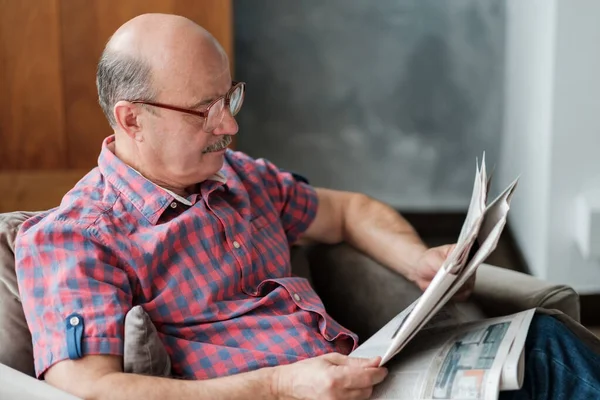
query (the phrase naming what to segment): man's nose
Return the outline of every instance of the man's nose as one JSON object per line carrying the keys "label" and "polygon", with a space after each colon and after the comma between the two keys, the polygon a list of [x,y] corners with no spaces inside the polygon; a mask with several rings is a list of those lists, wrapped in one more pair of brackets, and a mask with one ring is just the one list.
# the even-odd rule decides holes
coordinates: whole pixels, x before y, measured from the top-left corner
{"label": "man's nose", "polygon": [[218,135],[235,135],[238,131],[239,128],[237,122],[230,112],[227,108],[224,112],[223,118],[221,122],[217,128],[213,132],[213,134]]}

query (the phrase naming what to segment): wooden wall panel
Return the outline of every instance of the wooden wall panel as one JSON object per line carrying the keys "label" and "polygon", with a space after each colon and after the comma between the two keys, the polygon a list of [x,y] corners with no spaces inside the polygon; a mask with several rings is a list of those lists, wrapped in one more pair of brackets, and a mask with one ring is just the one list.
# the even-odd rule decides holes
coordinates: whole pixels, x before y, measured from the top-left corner
{"label": "wooden wall panel", "polygon": [[38,210],[58,205],[63,195],[90,169],[96,165],[102,139],[113,133],[98,104],[95,83],[96,65],[107,40],[120,25],[139,14],[150,12],[172,13],[186,16],[208,29],[225,48],[233,66],[232,0],[0,0],[0,212],[19,210]]}
{"label": "wooden wall panel", "polygon": [[96,66],[104,43],[108,38],[108,34],[102,30],[97,17],[95,1],[61,0],[61,37],[63,60],[66,72],[63,81],[63,85],[65,96],[65,112],[68,149],[67,162],[69,168],[90,168],[96,164],[102,140],[113,131],[104,117],[97,100],[97,92],[95,84],[95,76]]}
{"label": "wooden wall panel", "polygon": [[0,0],[0,169],[57,168],[66,167],[66,149],[62,97],[59,31],[58,0]]}
{"label": "wooden wall panel", "polygon": [[149,12],[170,13],[186,16],[208,29],[222,43],[232,60],[232,17],[231,2],[222,0],[86,0],[61,0],[63,60],[66,72],[64,80],[66,126],[68,149],[68,167],[73,168],[91,167],[95,165],[102,140],[112,132],[97,102],[97,93],[95,85],[95,74],[97,62],[108,39],[121,24],[138,15]]}
{"label": "wooden wall panel", "polygon": [[4,212],[21,210],[28,211],[39,211],[48,209],[59,205],[62,198],[89,170],[51,170],[45,171],[20,171],[0,172],[0,212]]}
{"label": "wooden wall panel", "polygon": [[231,1],[207,0],[203,1],[191,0],[173,0],[173,6],[172,13],[185,16],[189,18],[205,28],[219,41],[228,55],[233,76],[234,57],[233,38],[233,11]]}

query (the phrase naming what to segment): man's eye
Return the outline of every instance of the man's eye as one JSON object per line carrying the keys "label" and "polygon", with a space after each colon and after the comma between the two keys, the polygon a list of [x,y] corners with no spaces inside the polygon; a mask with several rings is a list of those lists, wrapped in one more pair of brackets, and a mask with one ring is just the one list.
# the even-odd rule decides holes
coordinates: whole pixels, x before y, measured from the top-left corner
{"label": "man's eye", "polygon": [[193,124],[202,124],[204,120],[204,119],[202,116],[190,114],[186,114],[186,116],[185,116],[188,121]]}

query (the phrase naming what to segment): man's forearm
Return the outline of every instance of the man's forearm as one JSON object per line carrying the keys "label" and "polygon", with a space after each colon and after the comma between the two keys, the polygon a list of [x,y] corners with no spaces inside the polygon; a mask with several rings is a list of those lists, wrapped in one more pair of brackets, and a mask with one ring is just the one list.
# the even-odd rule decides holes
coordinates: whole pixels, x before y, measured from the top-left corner
{"label": "man's forearm", "polygon": [[427,248],[411,225],[396,211],[383,203],[364,195],[355,194],[345,209],[343,234],[344,240],[384,265],[399,272],[410,280],[414,280],[413,271],[418,259]]}
{"label": "man's forearm", "polygon": [[110,373],[104,376],[96,382],[91,398],[116,400],[137,398],[146,399],[192,399],[196,400],[203,399],[229,399],[233,400],[242,399],[273,399],[277,398],[272,386],[274,368],[263,368],[254,371],[225,377],[199,381],[195,380],[182,380],[122,373]]}

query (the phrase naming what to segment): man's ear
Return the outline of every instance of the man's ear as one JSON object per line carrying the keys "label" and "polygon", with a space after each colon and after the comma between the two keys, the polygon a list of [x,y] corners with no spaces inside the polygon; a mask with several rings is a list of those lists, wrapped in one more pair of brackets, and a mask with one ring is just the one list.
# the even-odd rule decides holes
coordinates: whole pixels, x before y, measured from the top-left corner
{"label": "man's ear", "polygon": [[140,111],[140,107],[137,107],[136,104],[126,101],[118,101],[113,108],[113,114],[115,118],[117,126],[120,130],[128,135],[131,139],[141,141],[142,139],[140,134],[141,130]]}

